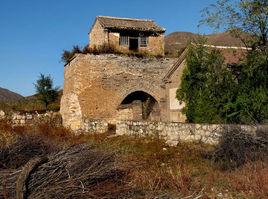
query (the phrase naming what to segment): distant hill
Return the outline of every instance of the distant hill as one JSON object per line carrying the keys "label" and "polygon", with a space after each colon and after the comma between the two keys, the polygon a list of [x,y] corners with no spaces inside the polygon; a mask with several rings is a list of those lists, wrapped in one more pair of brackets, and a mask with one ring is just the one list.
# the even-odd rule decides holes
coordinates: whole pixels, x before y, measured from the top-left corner
{"label": "distant hill", "polygon": [[24,98],[23,97],[23,96],[20,95],[7,89],[3,88],[0,87],[0,102],[16,102]]}
{"label": "distant hill", "polygon": [[[36,95],[37,94],[25,97],[10,91],[6,89],[0,88],[0,110],[4,110],[5,112],[14,111],[20,112],[22,113],[26,112],[30,113],[32,112],[36,112],[36,111],[40,113],[46,112],[45,106],[42,102],[38,100],[38,96]],[[48,110],[59,111],[60,107],[60,102],[63,91],[59,89],[59,96],[57,100],[48,106]]]}
{"label": "distant hill", "polygon": [[[200,35],[189,32],[173,32],[165,37],[165,51],[167,56],[172,57],[176,57],[186,48],[187,44],[195,40],[199,37],[199,36]],[[244,46],[242,42],[238,39],[234,37],[229,33],[227,32],[223,32],[225,33],[219,33],[207,35],[205,35],[206,40],[207,38],[207,43],[211,45],[224,46],[236,46],[241,47],[239,46]]]}
{"label": "distant hill", "polygon": [[[24,100],[29,101],[33,101],[38,100],[38,98],[37,94],[35,94],[33,95],[24,97]],[[63,90],[61,89],[58,91],[59,99],[60,100],[63,94]]]}

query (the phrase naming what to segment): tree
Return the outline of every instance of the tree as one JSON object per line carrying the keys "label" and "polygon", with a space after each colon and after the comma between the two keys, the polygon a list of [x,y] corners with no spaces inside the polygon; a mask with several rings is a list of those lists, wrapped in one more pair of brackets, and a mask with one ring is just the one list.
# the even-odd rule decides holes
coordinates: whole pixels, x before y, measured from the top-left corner
{"label": "tree", "polygon": [[268,38],[268,0],[218,0],[216,3],[206,8],[202,11],[203,17],[200,24],[206,24],[216,30],[223,29],[231,32],[235,36],[239,38],[243,41],[245,45],[254,49],[259,48],[267,52]]}
{"label": "tree", "polygon": [[35,86],[36,92],[37,95],[39,100],[43,103],[44,103],[46,110],[47,110],[49,104],[57,100],[58,96],[59,87],[53,87],[53,80],[50,75],[46,76],[44,74],[40,74],[40,75],[37,81],[36,82]]}
{"label": "tree", "polygon": [[232,105],[235,110],[231,117],[237,122],[249,123],[253,122],[258,123],[265,121],[268,117],[268,36],[268,0],[218,0],[216,3],[203,10],[203,18],[202,23],[208,25],[216,30],[220,28],[223,28],[242,40],[247,47],[251,47],[245,59],[234,67],[240,69],[237,71],[237,83],[239,86],[239,91],[236,100]]}
{"label": "tree", "polygon": [[216,3],[203,10],[203,19],[201,22],[210,26],[216,30],[223,28],[242,40],[246,46],[251,48],[247,53],[245,58],[239,63],[232,65],[226,65],[222,60],[223,58],[220,53],[205,47],[203,42],[190,47],[187,56],[187,67],[183,75],[181,87],[177,93],[177,98],[186,102],[185,112],[187,117],[190,122],[206,122],[210,123],[215,122],[242,123],[250,124],[263,123],[268,119],[268,37],[268,0],[218,0]]}
{"label": "tree", "polygon": [[233,77],[224,63],[224,59],[220,52],[216,49],[205,47],[205,41],[203,40],[194,45],[189,45],[186,60],[187,66],[183,73],[181,87],[177,91],[177,96],[178,100],[186,102],[186,106],[183,111],[186,115],[189,122],[206,123],[217,123],[226,122],[226,115],[232,113],[231,107],[227,109],[226,104],[232,102],[234,94],[237,88]]}

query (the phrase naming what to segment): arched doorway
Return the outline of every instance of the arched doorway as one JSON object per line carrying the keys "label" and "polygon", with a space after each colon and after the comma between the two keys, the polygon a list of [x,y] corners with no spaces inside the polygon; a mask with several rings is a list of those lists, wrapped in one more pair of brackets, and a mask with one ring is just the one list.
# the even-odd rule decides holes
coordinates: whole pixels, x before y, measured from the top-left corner
{"label": "arched doorway", "polygon": [[120,104],[118,108],[119,115],[119,119],[136,120],[159,120],[160,118],[160,110],[159,105],[156,99],[151,95],[143,91],[134,91],[126,96]]}

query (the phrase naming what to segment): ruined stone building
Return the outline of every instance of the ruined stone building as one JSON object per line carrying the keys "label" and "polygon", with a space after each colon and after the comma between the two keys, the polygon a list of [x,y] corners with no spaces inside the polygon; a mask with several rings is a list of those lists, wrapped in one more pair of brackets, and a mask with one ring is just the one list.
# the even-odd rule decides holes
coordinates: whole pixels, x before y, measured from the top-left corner
{"label": "ruined stone building", "polygon": [[[183,70],[185,67],[185,56],[186,52],[184,51],[179,58],[158,58],[150,56],[141,58],[120,54],[76,54],[70,62],[65,65],[64,74],[64,85],[63,94],[61,102],[61,112],[64,125],[75,129],[83,129],[84,122],[88,119],[99,119],[108,121],[112,124],[119,120],[136,120],[161,121],[184,122],[186,117],[181,113],[184,104],[179,102],[176,98],[176,91],[180,84]],[[91,29],[90,36],[90,46],[96,48],[111,44],[121,51],[146,51],[154,55],[164,54],[164,45],[163,34],[165,30],[154,22],[150,20],[148,20],[108,17],[97,17]]]}

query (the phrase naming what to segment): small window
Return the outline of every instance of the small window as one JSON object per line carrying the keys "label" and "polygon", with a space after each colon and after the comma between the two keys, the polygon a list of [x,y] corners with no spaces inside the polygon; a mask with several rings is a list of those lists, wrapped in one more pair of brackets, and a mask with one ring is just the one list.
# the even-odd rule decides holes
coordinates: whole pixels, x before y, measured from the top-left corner
{"label": "small window", "polygon": [[147,47],[148,43],[148,37],[143,36],[141,37],[140,38],[140,47]]}
{"label": "small window", "polygon": [[129,37],[127,36],[121,36],[120,34],[120,42],[119,40],[120,45],[129,45]]}

